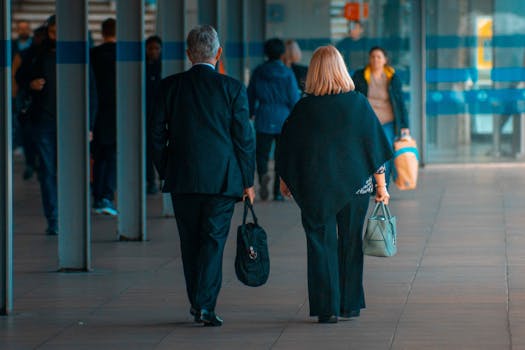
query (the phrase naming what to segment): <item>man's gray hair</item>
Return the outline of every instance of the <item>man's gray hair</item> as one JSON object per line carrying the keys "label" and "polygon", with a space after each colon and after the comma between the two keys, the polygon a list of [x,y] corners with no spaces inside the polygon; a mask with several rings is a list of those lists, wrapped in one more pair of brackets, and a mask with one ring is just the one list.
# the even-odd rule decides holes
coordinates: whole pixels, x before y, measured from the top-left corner
{"label": "man's gray hair", "polygon": [[207,61],[214,58],[217,54],[220,44],[217,32],[211,25],[201,25],[203,26],[198,26],[192,29],[188,35],[186,41],[189,54],[194,63]]}

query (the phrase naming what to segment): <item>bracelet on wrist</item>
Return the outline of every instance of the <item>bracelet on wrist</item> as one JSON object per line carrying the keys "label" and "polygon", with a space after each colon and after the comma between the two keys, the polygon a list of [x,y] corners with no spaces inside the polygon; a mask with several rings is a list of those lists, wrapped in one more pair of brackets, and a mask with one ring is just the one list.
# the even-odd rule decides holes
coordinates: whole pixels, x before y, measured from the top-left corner
{"label": "bracelet on wrist", "polygon": [[381,187],[385,187],[385,188],[388,186],[384,185],[380,185],[376,184],[375,185],[376,188]]}

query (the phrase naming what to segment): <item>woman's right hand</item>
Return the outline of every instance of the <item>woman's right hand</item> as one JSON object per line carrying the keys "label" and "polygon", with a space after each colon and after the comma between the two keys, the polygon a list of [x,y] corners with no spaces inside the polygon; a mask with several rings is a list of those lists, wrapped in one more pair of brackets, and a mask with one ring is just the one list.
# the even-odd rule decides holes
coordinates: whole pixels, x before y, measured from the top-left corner
{"label": "woman's right hand", "polygon": [[376,189],[376,194],[375,201],[378,202],[383,202],[384,204],[388,204],[390,196],[387,190],[386,186],[382,185],[384,186],[377,186]]}

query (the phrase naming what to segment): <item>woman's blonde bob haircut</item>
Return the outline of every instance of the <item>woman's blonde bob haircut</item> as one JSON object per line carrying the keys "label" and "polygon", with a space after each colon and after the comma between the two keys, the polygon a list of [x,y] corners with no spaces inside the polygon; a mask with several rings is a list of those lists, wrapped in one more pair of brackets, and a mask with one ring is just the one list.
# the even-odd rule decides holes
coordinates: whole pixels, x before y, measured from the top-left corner
{"label": "woman's blonde bob haircut", "polygon": [[355,90],[355,85],[348,72],[342,57],[338,50],[333,45],[328,45],[317,48],[311,59],[307,75],[305,87],[305,92],[317,96],[344,93]]}

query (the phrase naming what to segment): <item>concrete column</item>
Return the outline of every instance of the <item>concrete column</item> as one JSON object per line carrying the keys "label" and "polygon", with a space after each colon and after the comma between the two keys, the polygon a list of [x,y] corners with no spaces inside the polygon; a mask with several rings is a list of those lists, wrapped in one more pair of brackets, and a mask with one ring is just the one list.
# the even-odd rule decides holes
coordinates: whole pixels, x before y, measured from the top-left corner
{"label": "concrete column", "polygon": [[165,77],[185,70],[185,48],[186,22],[185,18],[186,6],[185,0],[158,0],[160,10],[158,14],[160,26],[159,31],[163,42],[162,65],[162,76]]}
{"label": "concrete column", "polygon": [[264,62],[264,53],[263,44],[265,40],[266,26],[266,0],[251,0],[246,2],[246,7],[245,18],[249,19],[246,24],[248,35],[247,39],[248,43],[248,52],[247,67],[251,72],[260,64]]}
{"label": "concrete column", "polygon": [[416,138],[419,146],[420,160],[420,165],[424,166],[426,159],[426,88],[426,30],[426,26],[425,21],[426,17],[425,6],[425,1],[412,0],[412,28],[410,42],[412,68],[411,66],[410,85],[411,102],[410,115],[410,119],[412,126],[412,136]]}
{"label": "concrete column", "polygon": [[89,271],[91,267],[91,232],[90,209],[89,174],[89,74],[87,8],[87,0],[57,0],[56,4],[57,22],[57,87],[58,177],[59,234],[58,238],[59,270],[66,271]]}
{"label": "concrete column", "polygon": [[10,41],[11,37],[11,11],[10,0],[0,0],[0,17],[2,20],[0,23],[0,169],[0,280],[0,315],[6,315],[12,312],[13,302],[13,242],[12,227],[13,221],[12,198],[12,139],[11,135],[12,131],[11,123],[12,119],[11,102],[11,45]]}
{"label": "concrete column", "polygon": [[117,195],[119,215],[118,226],[118,235],[120,240],[146,240],[145,165],[145,55],[144,34],[144,0],[117,0],[117,162]]}
{"label": "concrete column", "polygon": [[[162,10],[158,12],[159,30],[160,35],[163,40],[162,67],[162,77],[166,77],[173,74],[184,71],[185,67],[185,49],[186,21],[185,17],[186,9],[186,4],[185,0],[158,0],[158,7]],[[174,215],[170,194],[163,194],[163,216],[172,216]]]}
{"label": "concrete column", "polygon": [[219,14],[218,29],[219,38],[224,49],[223,57],[226,70],[228,75],[238,79],[244,82],[245,70],[245,57],[247,44],[246,39],[246,34],[245,19],[243,17],[245,6],[244,7],[245,0],[223,0],[219,2]]}
{"label": "concrete column", "polygon": [[219,21],[219,6],[220,0],[198,0],[198,20],[199,24],[208,24],[212,26],[217,29]]}

